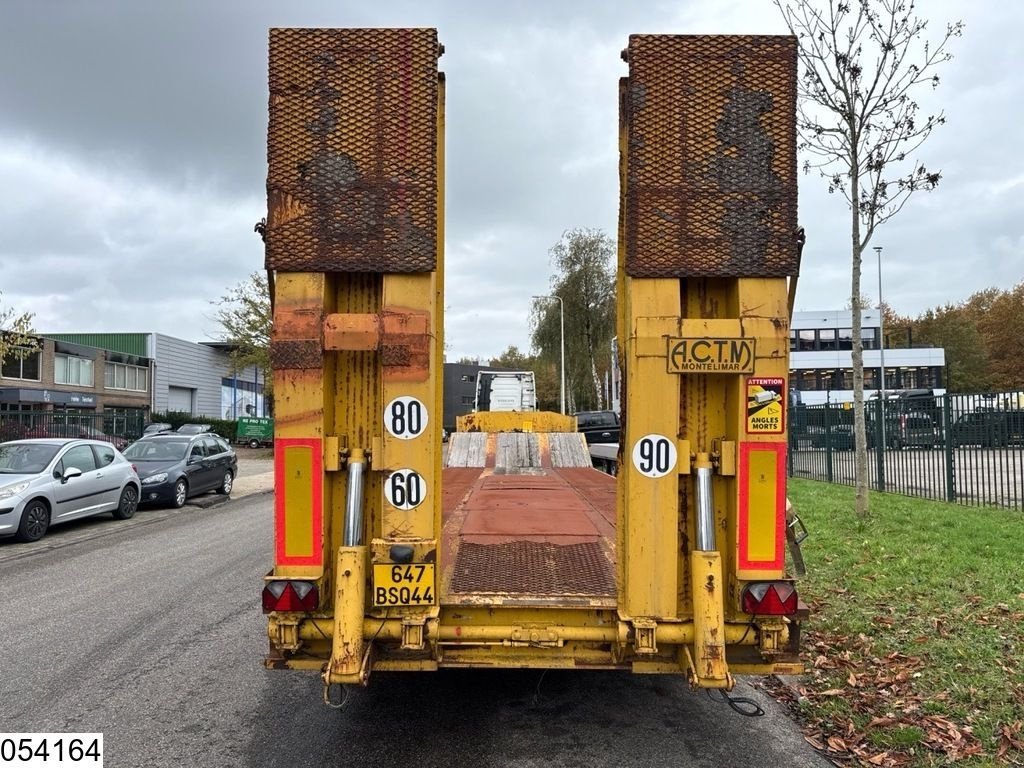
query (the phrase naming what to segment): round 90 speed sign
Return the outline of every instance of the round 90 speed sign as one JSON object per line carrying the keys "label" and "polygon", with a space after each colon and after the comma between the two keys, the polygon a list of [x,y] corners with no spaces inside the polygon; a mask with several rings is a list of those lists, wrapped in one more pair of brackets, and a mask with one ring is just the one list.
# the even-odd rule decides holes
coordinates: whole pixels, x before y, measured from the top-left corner
{"label": "round 90 speed sign", "polygon": [[652,478],[660,478],[670,473],[675,468],[677,459],[677,451],[674,441],[662,435],[653,433],[644,436],[635,443],[632,452],[632,461],[637,470],[644,476]]}

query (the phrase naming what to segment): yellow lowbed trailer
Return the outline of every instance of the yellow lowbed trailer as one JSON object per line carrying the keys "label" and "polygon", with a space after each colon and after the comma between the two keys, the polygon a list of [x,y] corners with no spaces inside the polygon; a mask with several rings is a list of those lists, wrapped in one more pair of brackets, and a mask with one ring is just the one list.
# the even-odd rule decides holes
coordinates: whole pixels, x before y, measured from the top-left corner
{"label": "yellow lowbed trailer", "polygon": [[436,66],[442,50],[433,29],[275,29],[270,32],[268,217],[264,234],[273,305],[272,361],[275,399],[275,557],[262,592],[270,643],[267,666],[321,671],[325,685],[366,683],[373,670],[431,671],[443,667],[603,668],[686,675],[695,686],[729,689],[735,674],[796,673],[800,622],[806,613],[785,570],[786,496],[785,487],[789,304],[799,265],[795,154],[796,40],[771,36],[632,36],[624,53],[630,74],[620,82],[621,207],[617,288],[619,360],[623,383],[621,442],[614,476],[593,469],[572,417],[532,413],[474,414],[453,437],[442,467],[444,79]]}

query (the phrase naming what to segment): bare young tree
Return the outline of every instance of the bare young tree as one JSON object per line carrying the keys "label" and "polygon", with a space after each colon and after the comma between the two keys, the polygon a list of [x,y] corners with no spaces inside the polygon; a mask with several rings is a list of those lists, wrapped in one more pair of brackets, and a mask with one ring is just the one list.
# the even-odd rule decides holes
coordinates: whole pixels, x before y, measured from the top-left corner
{"label": "bare young tree", "polygon": [[[950,58],[949,42],[963,33],[963,22],[950,23],[935,41],[927,39],[927,21],[917,16],[914,0],[774,0],[792,34],[798,37],[801,69],[797,118],[805,172],[819,172],[828,182],[829,192],[842,195],[851,210],[851,307],[862,306],[860,290],[862,254],[879,226],[899,213],[914,192],[934,190],[942,175],[927,168],[915,154],[937,126],[946,122],[943,112],[921,117],[915,95],[925,88],[935,89],[940,83],[935,70]],[[864,519],[869,514],[864,399],[863,349],[860,312],[853,310],[852,351],[856,458],[856,512]]]}

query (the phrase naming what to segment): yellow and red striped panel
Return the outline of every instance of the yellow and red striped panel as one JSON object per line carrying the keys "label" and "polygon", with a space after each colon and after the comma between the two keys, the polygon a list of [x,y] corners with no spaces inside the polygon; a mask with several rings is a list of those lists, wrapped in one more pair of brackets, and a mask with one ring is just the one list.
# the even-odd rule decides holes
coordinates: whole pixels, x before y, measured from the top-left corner
{"label": "yellow and red striped panel", "polygon": [[277,438],[275,442],[275,562],[277,566],[304,566],[323,567],[323,440],[316,438]]}
{"label": "yellow and red striped panel", "polygon": [[740,578],[762,578],[782,575],[785,564],[784,538],[785,532],[785,476],[786,444],[782,442],[742,442],[740,446],[738,474],[739,497],[738,514],[738,574]]}

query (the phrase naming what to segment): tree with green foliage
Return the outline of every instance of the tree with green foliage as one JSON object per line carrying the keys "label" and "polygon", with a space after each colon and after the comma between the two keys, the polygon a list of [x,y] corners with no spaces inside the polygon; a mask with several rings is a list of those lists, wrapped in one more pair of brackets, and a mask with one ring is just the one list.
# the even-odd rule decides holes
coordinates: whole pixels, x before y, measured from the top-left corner
{"label": "tree with green foliage", "polygon": [[[550,279],[550,295],[560,297],[564,306],[564,327],[566,406],[568,412],[603,408],[605,404],[603,383],[611,367],[611,341],[615,332],[615,297],[614,242],[599,229],[574,229],[565,233],[549,252],[555,272]],[[541,298],[535,300],[531,311],[532,345],[538,352],[538,361],[558,371],[561,361],[562,309],[559,302]]]}
{"label": "tree with green foliage", "polygon": [[272,312],[267,275],[255,271],[213,303],[217,307],[215,318],[223,328],[222,341],[233,346],[230,356],[232,367],[236,372],[248,367],[256,367],[264,374],[265,391],[269,396],[273,379],[270,375],[270,336],[272,324]]}
{"label": "tree with green foliage", "polygon": [[1021,389],[1024,384],[1024,375],[1021,371],[1021,361],[1024,357],[1024,280],[1009,290],[991,288],[974,294],[964,303],[964,309],[975,324],[985,352],[987,377],[984,388],[999,391]]}
{"label": "tree with green foliage", "polygon": [[928,310],[915,319],[911,327],[915,346],[930,346],[943,348],[946,362],[946,388],[951,392],[958,393],[987,391],[991,385],[985,346],[977,325],[962,306],[948,305]]}
{"label": "tree with green foliage", "polygon": [[531,370],[536,362],[536,357],[522,352],[514,345],[510,345],[501,355],[490,359],[489,364],[491,367],[512,370]]}
{"label": "tree with green foliage", "polygon": [[956,304],[949,303],[927,310],[914,318],[900,316],[887,310],[885,324],[891,347],[935,347],[944,349],[946,365],[946,389],[954,393],[975,393],[1024,389],[1024,377],[1019,362],[1024,356],[1024,280],[1009,290],[990,288],[977,292],[964,301]]}
{"label": "tree with green foliage", "polygon": [[[913,193],[934,190],[942,174],[928,169],[914,155],[945,117],[941,112],[921,119],[916,96],[920,89],[939,85],[935,69],[952,57],[947,48],[952,38],[962,35],[963,23],[949,24],[934,44],[926,38],[927,22],[916,15],[913,0],[774,0],[790,32],[799,38],[798,127],[805,172],[818,172],[827,181],[829,192],[841,195],[850,209],[851,277],[850,306],[861,306],[861,258],[878,227],[899,213]],[[868,480],[864,406],[863,350],[860,313],[854,311],[852,361],[854,380],[856,511],[861,518],[868,515]]]}
{"label": "tree with green foliage", "polygon": [[32,326],[33,313],[18,313],[12,307],[4,308],[0,303],[0,364],[10,355],[23,355],[36,351],[39,347],[38,337]]}

